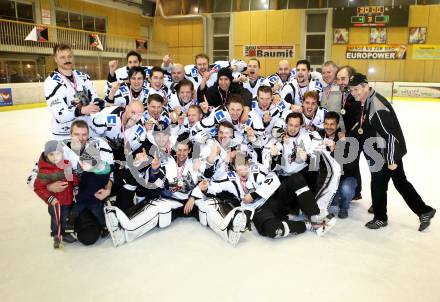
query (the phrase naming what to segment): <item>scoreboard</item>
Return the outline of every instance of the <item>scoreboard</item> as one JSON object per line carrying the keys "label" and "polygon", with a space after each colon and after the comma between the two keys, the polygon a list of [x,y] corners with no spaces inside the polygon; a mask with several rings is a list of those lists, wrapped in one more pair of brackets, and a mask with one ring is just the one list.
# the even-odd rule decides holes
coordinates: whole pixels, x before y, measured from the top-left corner
{"label": "scoreboard", "polygon": [[365,6],[363,7],[356,7],[334,8],[333,11],[333,28],[360,27],[408,27],[409,11],[409,7],[407,6],[394,7],[380,6]]}

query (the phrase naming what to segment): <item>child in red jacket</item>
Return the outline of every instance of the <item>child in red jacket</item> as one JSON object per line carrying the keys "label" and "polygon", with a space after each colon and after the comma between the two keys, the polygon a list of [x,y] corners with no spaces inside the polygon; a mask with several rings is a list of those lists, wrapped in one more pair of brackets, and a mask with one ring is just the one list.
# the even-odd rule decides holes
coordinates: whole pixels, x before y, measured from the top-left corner
{"label": "child in red jacket", "polygon": [[[79,181],[76,175],[72,174],[67,177],[65,171],[71,171],[70,162],[64,159],[61,144],[55,140],[47,142],[38,162],[38,174],[34,186],[34,191],[48,206],[48,211],[51,217],[51,235],[53,238],[53,244],[54,248],[58,248],[62,247],[63,239],[70,244],[76,240],[72,235],[64,233],[66,218],[68,217],[73,202],[74,192],[74,187],[78,185]],[[47,185],[57,181],[63,181],[65,186],[63,191],[56,193],[51,192],[47,189]]]}

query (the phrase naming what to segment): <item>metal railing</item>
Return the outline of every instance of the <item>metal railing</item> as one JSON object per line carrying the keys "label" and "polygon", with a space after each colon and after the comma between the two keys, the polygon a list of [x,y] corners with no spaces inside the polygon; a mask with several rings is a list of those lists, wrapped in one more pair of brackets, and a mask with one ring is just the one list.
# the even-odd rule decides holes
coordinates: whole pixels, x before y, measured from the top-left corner
{"label": "metal railing", "polygon": [[[0,51],[18,52],[27,53],[50,54],[54,45],[61,43],[67,43],[74,49],[76,54],[83,55],[96,55],[96,52],[100,52],[100,56],[105,57],[118,57],[126,54],[129,50],[136,49],[136,39],[146,39],[142,37],[117,35],[84,31],[82,30],[45,25],[48,29],[48,41],[44,42],[24,41],[25,38],[37,24],[1,19],[0,20]],[[162,58],[163,54],[167,52],[168,46],[164,43],[160,43],[148,40],[148,51],[145,56],[149,59],[153,60]],[[90,45],[89,34],[98,34],[104,50],[100,51],[95,47]]]}

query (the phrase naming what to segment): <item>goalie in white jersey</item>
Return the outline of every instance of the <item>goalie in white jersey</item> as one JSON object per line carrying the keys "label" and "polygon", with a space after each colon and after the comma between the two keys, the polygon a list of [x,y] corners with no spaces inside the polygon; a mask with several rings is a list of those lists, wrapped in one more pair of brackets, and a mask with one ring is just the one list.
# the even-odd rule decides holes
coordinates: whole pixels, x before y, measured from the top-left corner
{"label": "goalie in white jersey", "polygon": [[81,71],[73,70],[74,57],[70,46],[65,44],[61,44],[54,47],[53,52],[54,59],[57,65],[57,69],[50,74],[46,79],[44,83],[44,91],[47,103],[52,115],[52,133],[57,140],[62,140],[70,137],[70,129],[72,122],[76,119],[83,119],[90,124],[90,115],[99,112],[104,105],[104,102],[97,95],[89,76]]}

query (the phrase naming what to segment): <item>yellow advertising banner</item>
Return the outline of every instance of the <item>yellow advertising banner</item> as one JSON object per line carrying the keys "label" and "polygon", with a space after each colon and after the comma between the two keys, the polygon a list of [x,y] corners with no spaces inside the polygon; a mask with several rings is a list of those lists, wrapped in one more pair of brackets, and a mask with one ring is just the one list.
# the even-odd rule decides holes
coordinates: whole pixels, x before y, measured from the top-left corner
{"label": "yellow advertising banner", "polygon": [[413,45],[412,58],[412,59],[417,60],[440,60],[440,45]]}

